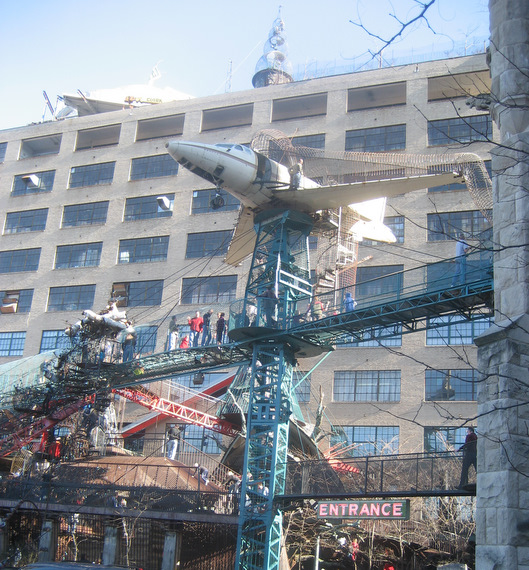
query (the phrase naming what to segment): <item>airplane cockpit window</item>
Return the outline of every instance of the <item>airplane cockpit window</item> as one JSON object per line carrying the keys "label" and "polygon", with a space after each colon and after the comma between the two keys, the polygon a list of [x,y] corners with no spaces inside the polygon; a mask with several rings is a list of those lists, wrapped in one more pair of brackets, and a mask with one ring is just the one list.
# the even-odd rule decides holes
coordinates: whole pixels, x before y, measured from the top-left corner
{"label": "airplane cockpit window", "polygon": [[235,145],[234,148],[239,151],[243,151],[243,147],[240,145]]}
{"label": "airplane cockpit window", "polygon": [[213,146],[215,146],[221,148],[231,149],[234,145],[233,143],[218,143]]}

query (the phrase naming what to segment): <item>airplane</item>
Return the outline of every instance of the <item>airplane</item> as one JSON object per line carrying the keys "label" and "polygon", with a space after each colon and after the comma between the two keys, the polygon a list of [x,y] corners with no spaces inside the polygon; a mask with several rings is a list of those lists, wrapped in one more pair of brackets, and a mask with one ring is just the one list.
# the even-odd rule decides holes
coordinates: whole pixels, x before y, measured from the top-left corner
{"label": "airplane", "polygon": [[[244,145],[233,143],[208,144],[188,141],[173,140],[166,143],[166,149],[173,159],[192,172],[239,199],[243,206],[225,262],[236,266],[247,256],[253,252],[254,239],[250,237],[253,232],[254,215],[263,211],[280,208],[289,209],[312,215],[318,212],[347,206],[354,211],[362,224],[355,224],[350,231],[359,237],[384,241],[395,241],[393,234],[382,222],[386,197],[424,188],[457,182],[465,182],[462,171],[430,171],[426,164],[422,170],[416,168],[412,175],[403,173],[404,167],[394,175],[376,176],[359,176],[351,182],[323,185],[303,175],[295,182],[289,168]],[[214,208],[222,205],[222,200],[218,195],[212,202]],[[369,213],[365,205],[368,200],[374,212]],[[380,164],[384,164],[383,153],[379,153],[381,157]]]}

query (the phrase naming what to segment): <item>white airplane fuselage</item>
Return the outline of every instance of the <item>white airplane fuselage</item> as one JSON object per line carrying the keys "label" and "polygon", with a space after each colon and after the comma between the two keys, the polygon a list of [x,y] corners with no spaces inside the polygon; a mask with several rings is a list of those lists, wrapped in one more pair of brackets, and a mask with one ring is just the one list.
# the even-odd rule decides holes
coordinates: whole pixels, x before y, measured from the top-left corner
{"label": "white airplane fuselage", "polygon": [[[257,211],[272,207],[270,202],[287,195],[282,192],[288,190],[292,181],[288,168],[243,145],[222,143],[214,145],[181,141],[172,141],[166,144],[167,152],[180,164],[195,174],[207,180],[216,186],[224,189],[241,201],[243,205]],[[318,184],[312,180],[302,175],[299,188],[319,188]],[[313,210],[308,206],[307,212]],[[301,208],[296,204],[296,210]]]}

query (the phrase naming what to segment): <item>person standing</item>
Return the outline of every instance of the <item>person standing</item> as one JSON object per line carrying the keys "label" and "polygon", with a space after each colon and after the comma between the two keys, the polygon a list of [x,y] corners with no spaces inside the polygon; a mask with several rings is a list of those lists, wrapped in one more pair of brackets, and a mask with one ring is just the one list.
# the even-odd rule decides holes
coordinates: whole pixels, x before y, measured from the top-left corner
{"label": "person standing", "polygon": [[314,298],[310,308],[311,318],[314,321],[318,320],[324,317],[324,313],[323,312],[324,306],[322,302],[319,298],[318,296],[314,296]]}
{"label": "person standing", "polygon": [[261,296],[263,299],[262,304],[265,316],[265,322],[266,326],[270,328],[274,328],[276,323],[273,317],[277,301],[277,297],[271,285],[266,288],[265,292]]}
{"label": "person standing", "polygon": [[122,345],[123,362],[128,362],[133,360],[134,351],[136,343],[136,333],[131,331],[130,328],[125,331],[124,339]]}
{"label": "person standing", "polygon": [[201,345],[204,346],[211,344],[212,337],[211,332],[211,317],[213,313],[213,309],[211,309],[205,313],[203,317],[202,334],[202,341]]}
{"label": "person standing", "polygon": [[198,345],[199,336],[202,330],[203,326],[203,319],[200,315],[200,313],[198,310],[193,318],[188,318],[188,322],[190,326],[190,343],[191,347],[197,347]]}
{"label": "person standing", "polygon": [[468,484],[468,474],[470,466],[473,465],[477,473],[477,435],[476,435],[473,427],[467,427],[467,435],[465,439],[465,443],[460,447],[460,451],[463,451],[463,459],[461,475],[459,486],[459,488],[462,488]]}
{"label": "person standing", "polygon": [[179,327],[176,322],[176,316],[172,316],[169,326],[169,351],[175,350],[178,346]]}
{"label": "person standing", "polygon": [[299,189],[301,183],[301,179],[303,174],[303,159],[299,158],[298,162],[292,166],[290,170],[291,180],[291,189],[295,190]]}
{"label": "person standing", "polygon": [[223,343],[223,339],[226,329],[225,313],[223,312],[218,314],[218,318],[216,326],[216,336],[217,344],[221,344]]}
{"label": "person standing", "polygon": [[463,233],[459,233],[456,244],[455,272],[452,281],[452,286],[455,286],[459,284],[464,284],[466,280],[466,256],[469,249],[469,245],[464,239]]}
{"label": "person standing", "polygon": [[167,432],[167,457],[172,460],[175,459],[181,432],[180,427],[176,425],[172,425]]}
{"label": "person standing", "polygon": [[344,307],[346,312],[349,312],[354,310],[357,304],[357,302],[353,298],[350,292],[346,292],[344,302]]}

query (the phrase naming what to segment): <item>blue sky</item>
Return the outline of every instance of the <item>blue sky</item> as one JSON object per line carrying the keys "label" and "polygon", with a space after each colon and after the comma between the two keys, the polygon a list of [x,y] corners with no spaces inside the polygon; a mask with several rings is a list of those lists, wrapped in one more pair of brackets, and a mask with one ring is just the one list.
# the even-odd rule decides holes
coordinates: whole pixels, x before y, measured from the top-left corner
{"label": "blue sky", "polygon": [[[395,11],[398,19],[407,20],[417,14],[416,2],[411,0],[292,0],[277,2],[262,0],[129,0],[122,2],[112,0],[0,0],[0,48],[2,55],[0,90],[0,130],[41,121],[46,107],[42,92],[46,91],[54,105],[57,96],[81,90],[85,92],[147,82],[153,67],[157,64],[162,76],[155,84],[160,87],[170,87],[198,97],[225,92],[229,66],[232,61],[231,91],[252,89],[251,78],[280,5],[288,40],[290,61],[298,72],[314,62],[342,66],[362,61],[369,50],[376,51],[381,45],[349,21],[361,21],[370,32],[389,38],[398,30],[398,22],[388,14]],[[488,36],[488,0],[438,0],[428,12],[429,23],[435,34],[422,21],[409,31],[386,52],[389,58],[402,53],[442,53],[457,45],[480,43]]]}

